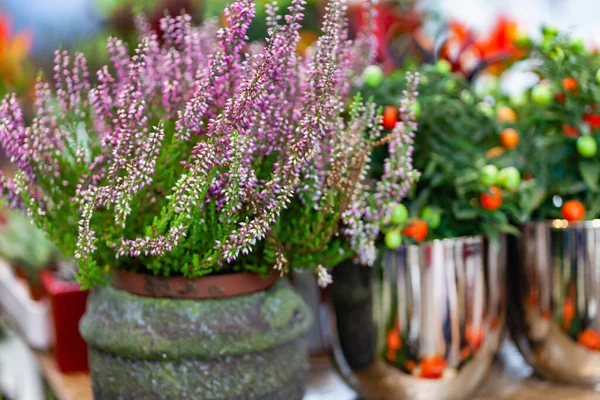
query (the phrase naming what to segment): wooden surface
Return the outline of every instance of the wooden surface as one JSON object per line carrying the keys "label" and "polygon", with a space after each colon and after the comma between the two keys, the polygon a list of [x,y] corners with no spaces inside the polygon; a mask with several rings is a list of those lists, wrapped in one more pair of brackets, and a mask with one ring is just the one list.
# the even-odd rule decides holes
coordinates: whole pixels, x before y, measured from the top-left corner
{"label": "wooden surface", "polygon": [[[600,393],[588,388],[563,385],[547,382],[531,376],[531,370],[519,360],[518,354],[504,346],[490,373],[473,399],[479,400],[600,400]],[[89,374],[61,374],[52,355],[46,352],[35,352],[36,358],[46,381],[59,400],[93,400]],[[355,400],[357,395],[346,385],[326,357],[321,356],[313,358],[305,400]]]}
{"label": "wooden surface", "polygon": [[[474,398],[480,400],[600,400],[600,393],[588,388],[561,385],[548,382],[529,376],[529,371],[516,371],[521,365],[504,365],[512,361],[503,357],[495,363],[491,372]],[[65,375],[60,373],[52,356],[47,353],[36,353],[39,364],[50,387],[60,400],[93,400],[89,374],[79,374]],[[312,360],[311,373],[305,400],[352,400],[357,397],[354,393],[345,383],[324,357],[317,357]]]}
{"label": "wooden surface", "polygon": [[59,400],[93,400],[90,377],[88,373],[63,374],[59,371],[55,359],[50,353],[42,352],[36,352],[36,357],[43,375],[47,382],[49,387]]}

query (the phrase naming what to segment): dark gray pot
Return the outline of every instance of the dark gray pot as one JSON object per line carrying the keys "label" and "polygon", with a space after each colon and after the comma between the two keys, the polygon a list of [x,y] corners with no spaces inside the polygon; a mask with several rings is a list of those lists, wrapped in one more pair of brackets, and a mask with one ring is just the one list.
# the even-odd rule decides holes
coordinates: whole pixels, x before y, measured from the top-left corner
{"label": "dark gray pot", "polygon": [[90,296],[86,313],[81,321],[80,330],[89,347],[89,356],[95,400],[142,399],[225,399],[229,400],[254,399],[302,399],[308,366],[306,335],[313,321],[308,307],[284,279],[267,290],[248,295],[214,300],[185,300],[137,296],[111,287],[95,290]]}

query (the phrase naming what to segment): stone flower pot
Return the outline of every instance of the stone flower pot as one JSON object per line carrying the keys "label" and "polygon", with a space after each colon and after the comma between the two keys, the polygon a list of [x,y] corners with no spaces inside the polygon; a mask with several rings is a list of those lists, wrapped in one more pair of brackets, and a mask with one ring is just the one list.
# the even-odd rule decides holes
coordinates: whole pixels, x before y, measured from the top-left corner
{"label": "stone flower pot", "polygon": [[373,267],[349,266],[335,270],[332,290],[335,319],[332,323],[336,364],[347,382],[364,398],[388,400],[405,399],[429,399],[433,400],[468,399],[479,386],[489,370],[500,343],[505,313],[505,238],[498,244],[489,243],[480,237],[463,237],[402,246],[395,251],[384,251],[379,262]]}
{"label": "stone flower pot", "polygon": [[562,219],[543,222],[525,224],[518,239],[511,242],[510,249],[514,259],[509,272],[511,287],[508,321],[513,340],[526,360],[538,374],[548,379],[568,383],[584,385],[600,385],[600,314],[598,308],[600,304],[600,220],[572,223]]}
{"label": "stone flower pot", "polygon": [[89,347],[89,359],[95,400],[148,399],[301,399],[308,369],[306,334],[311,326],[312,318],[306,305],[285,280],[272,276],[266,280],[249,273],[205,277],[196,279],[166,278],[115,272],[112,286],[95,290],[90,294],[87,311],[80,325],[81,332]]}

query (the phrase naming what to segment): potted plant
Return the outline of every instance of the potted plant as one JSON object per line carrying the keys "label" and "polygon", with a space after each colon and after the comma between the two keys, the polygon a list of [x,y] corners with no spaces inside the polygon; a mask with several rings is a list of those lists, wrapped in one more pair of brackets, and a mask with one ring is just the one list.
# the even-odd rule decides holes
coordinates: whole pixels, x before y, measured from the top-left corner
{"label": "potted plant", "polygon": [[597,384],[600,380],[600,369],[596,366],[600,356],[598,342],[600,327],[596,322],[595,312],[590,305],[599,300],[594,288],[600,256],[594,251],[599,233],[597,219],[600,213],[600,159],[597,153],[599,120],[596,110],[599,98],[600,60],[596,54],[586,49],[581,41],[547,27],[542,30],[541,41],[531,44],[528,60],[540,81],[528,90],[517,111],[517,128],[521,133],[519,168],[530,180],[519,189],[519,206],[514,216],[522,225],[520,238],[514,247],[515,261],[511,279],[517,282],[512,293],[510,326],[516,343],[525,357],[540,374],[551,379],[582,384]]}
{"label": "potted plant", "polygon": [[[503,132],[510,123],[501,117],[499,122],[494,107],[478,98],[471,85],[461,77],[438,66],[423,66],[418,102],[410,107],[405,103],[398,109],[395,104],[403,91],[413,89],[400,72],[383,78],[380,84],[361,88],[365,96],[372,96],[383,109],[382,125],[386,129],[394,129],[401,119],[416,117],[420,126],[414,138],[413,168],[420,171],[420,179],[407,190],[407,198],[382,219],[382,245],[386,247],[375,265],[371,285],[376,334],[374,351],[377,356],[370,363],[357,366],[355,376],[359,379],[364,392],[384,398],[396,398],[399,394],[414,398],[465,398],[478,386],[489,369],[500,341],[504,312],[504,286],[503,233],[516,233],[504,212],[515,208],[516,196],[514,192],[520,185],[520,175],[511,164],[515,144],[507,141]],[[373,156],[372,171],[374,180],[386,172],[382,168],[385,151]]]}
{"label": "potted plant", "polygon": [[45,293],[41,281],[40,274],[43,269],[50,268],[56,253],[56,249],[40,230],[31,224],[28,218],[20,213],[9,209],[3,209],[1,218],[5,220],[0,229],[0,256],[10,263],[18,276],[24,279],[29,290],[32,299],[38,301],[42,299]]}
{"label": "potted plant", "polygon": [[294,1],[283,23],[271,17],[268,43],[246,46],[244,36],[254,14],[253,1],[239,0],[227,8],[227,24],[218,30],[214,23],[192,28],[188,16],[166,17],[161,41],[144,20],[139,20],[140,44],[132,53],[116,38],[107,43],[113,65],[97,72],[97,84],[88,83],[85,59],[80,53],[71,58],[65,51],[57,51],[55,72],[56,90],[40,79],[37,88],[37,113],[30,127],[24,125],[14,97],[5,98],[1,106],[0,139],[20,169],[14,180],[2,179],[3,192],[11,204],[25,208],[65,254],[75,256],[79,265],[78,279],[84,290],[112,280],[112,286],[96,288],[89,298],[86,314],[81,322],[81,331],[88,345],[95,398],[212,398],[301,398],[307,367],[305,335],[312,320],[305,305],[267,261],[265,237],[292,196],[312,158],[318,153],[317,141],[329,122],[339,118],[338,98],[352,62],[353,44],[346,39],[343,4],[336,0],[329,3],[322,34],[308,60],[301,60],[295,52],[304,2]]}
{"label": "potted plant", "polygon": [[79,331],[79,324],[85,312],[89,291],[82,291],[79,283],[75,280],[76,264],[72,261],[63,260],[59,257],[54,268],[42,271],[40,275],[44,290],[50,301],[52,316],[53,342],[53,351],[59,370],[64,374],[89,371],[87,346]]}

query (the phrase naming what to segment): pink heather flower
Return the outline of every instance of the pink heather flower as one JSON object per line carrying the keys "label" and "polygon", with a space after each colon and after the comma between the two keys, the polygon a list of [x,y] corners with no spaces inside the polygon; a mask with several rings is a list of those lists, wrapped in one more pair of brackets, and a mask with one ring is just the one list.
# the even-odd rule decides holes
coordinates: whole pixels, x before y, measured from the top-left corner
{"label": "pink heather flower", "polygon": [[[264,44],[248,44],[246,34],[256,10],[252,0],[236,0],[225,11],[227,23],[220,29],[213,20],[194,28],[189,16],[167,17],[161,21],[161,38],[141,16],[136,21],[140,42],[131,53],[124,41],[110,37],[107,47],[111,65],[95,71],[95,83],[90,82],[85,57],[60,50],[56,54],[52,85],[40,79],[36,86],[37,94],[35,117],[27,126],[15,96],[7,96],[0,105],[0,141],[20,171],[14,180],[1,178],[0,187],[12,206],[25,208],[39,226],[47,230],[62,250],[76,257],[81,269],[79,277],[87,287],[101,280],[104,265],[123,266],[133,261],[156,274],[174,273],[162,257],[179,247],[195,251],[194,261],[180,266],[177,272],[189,276],[203,275],[205,267],[217,268],[251,252],[256,244],[265,238],[282,211],[288,207],[299,186],[318,191],[328,182],[324,169],[330,162],[326,155],[335,149],[356,149],[356,141],[336,142],[335,135],[344,125],[341,116],[344,95],[359,62],[358,48],[348,39],[344,0],[330,0],[327,6],[322,35],[308,59],[301,59],[296,53],[305,0],[292,0],[285,17],[278,18],[274,4],[269,5],[269,36]],[[211,237],[200,237],[193,231],[209,220],[218,225]],[[315,176],[309,183],[300,184],[302,176]]]}

